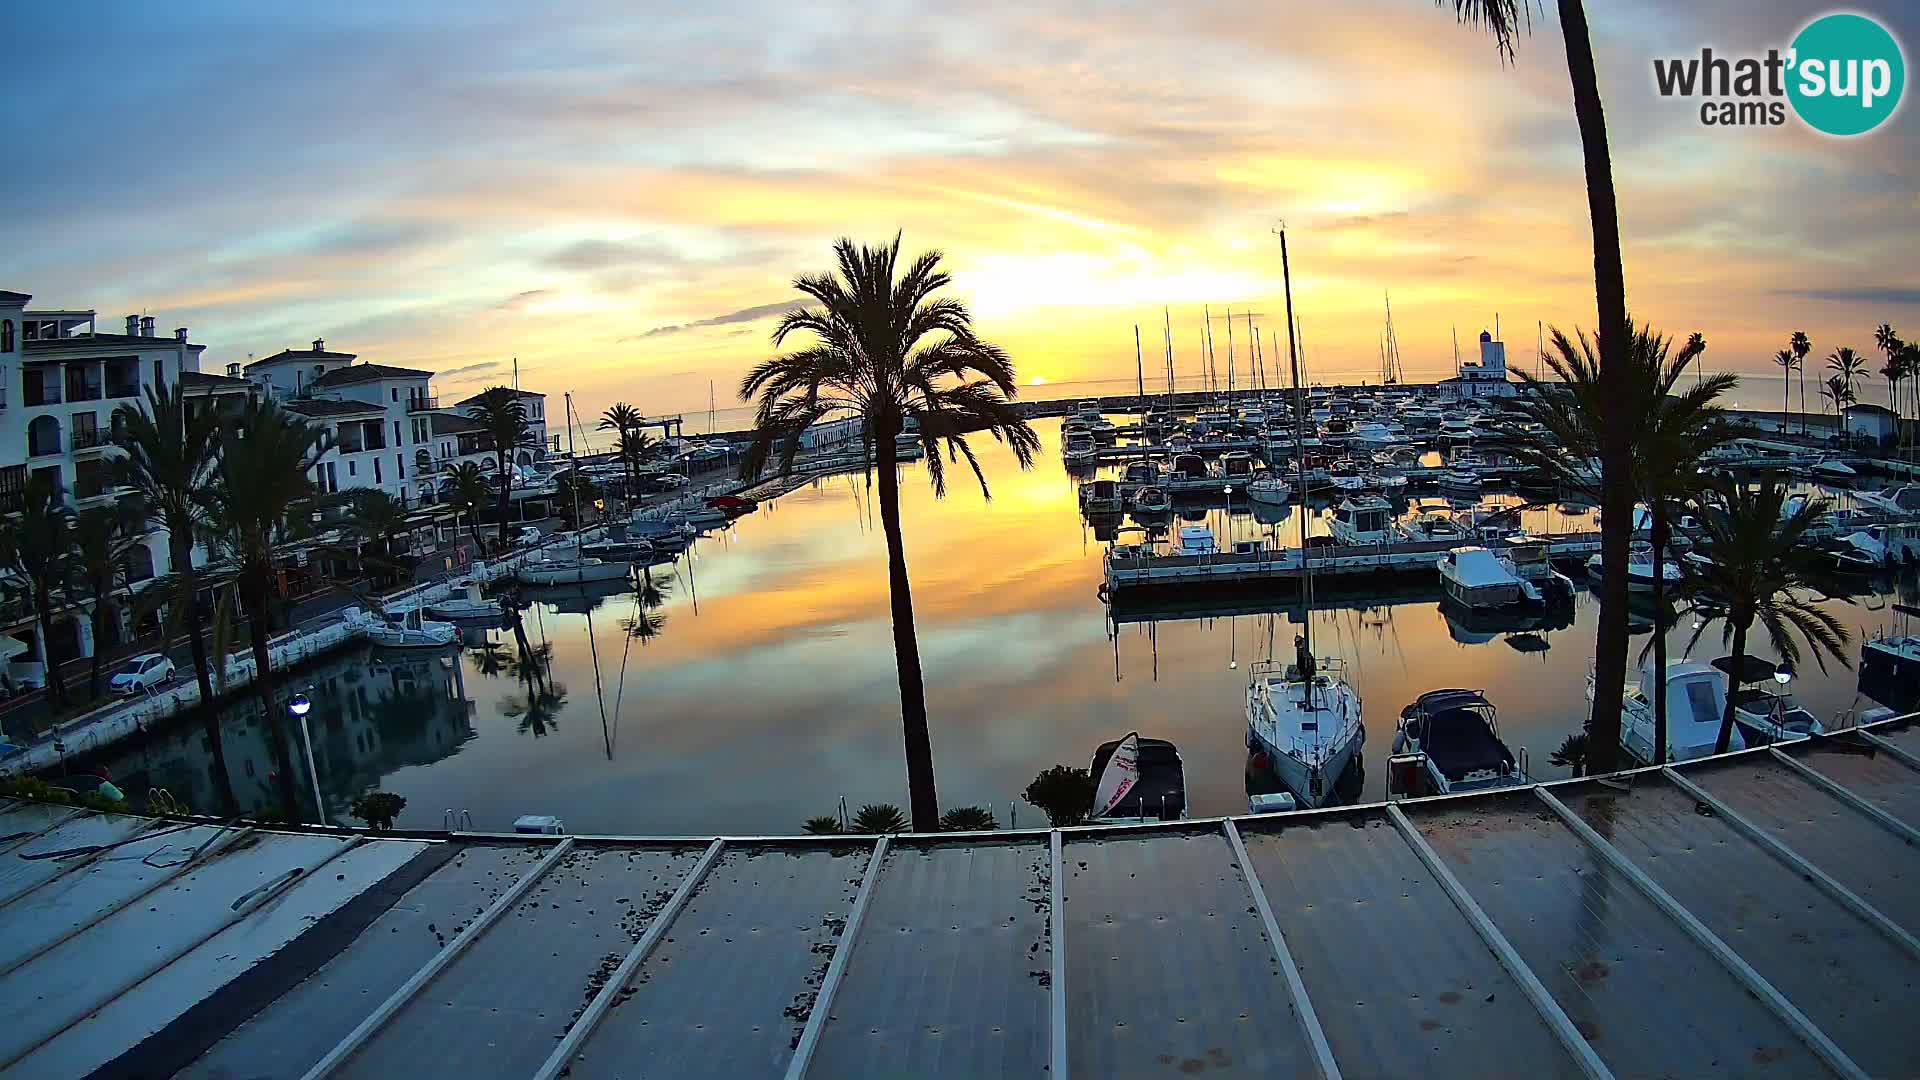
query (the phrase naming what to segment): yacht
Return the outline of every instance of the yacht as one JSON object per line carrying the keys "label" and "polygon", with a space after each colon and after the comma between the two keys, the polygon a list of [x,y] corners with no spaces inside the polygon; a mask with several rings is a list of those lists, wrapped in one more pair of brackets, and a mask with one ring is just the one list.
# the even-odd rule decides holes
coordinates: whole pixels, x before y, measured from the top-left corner
{"label": "yacht", "polygon": [[1097,439],[1105,439],[1110,441],[1116,437],[1117,425],[1106,417],[1101,417],[1092,421],[1089,427],[1090,433]]}
{"label": "yacht", "polygon": [[1073,464],[1092,462],[1098,456],[1093,438],[1090,433],[1076,431],[1065,434],[1063,445],[1063,457],[1066,462]]}
{"label": "yacht", "polygon": [[1248,740],[1254,766],[1270,773],[1307,809],[1326,805],[1335,783],[1361,749],[1365,733],[1361,721],[1362,702],[1358,694],[1344,678],[1340,662],[1324,658],[1305,673],[1298,658],[1292,664],[1269,661],[1255,663],[1247,696]]}
{"label": "yacht", "polygon": [[1571,600],[1576,590],[1573,580],[1553,568],[1549,544],[1523,533],[1507,535],[1500,543],[1504,556],[1521,579],[1534,587],[1546,600]]}
{"label": "yacht", "polygon": [[1792,677],[1789,672],[1764,659],[1748,655],[1739,666],[1731,655],[1712,660],[1713,667],[1726,674],[1736,689],[1731,691],[1736,727],[1748,748],[1823,733],[1827,730],[1810,711],[1800,705],[1786,689]]}
{"label": "yacht", "polygon": [[1079,489],[1079,499],[1082,510],[1089,515],[1120,513],[1124,507],[1124,500],[1117,482],[1110,479],[1099,479],[1081,485]]}
{"label": "yacht", "polygon": [[1078,402],[1075,417],[1089,424],[1102,418],[1101,402],[1096,399],[1086,399]]}
{"label": "yacht", "polygon": [[1529,784],[1525,769],[1498,735],[1496,707],[1479,690],[1445,689],[1425,692],[1403,710],[1396,734],[1388,771],[1388,797],[1454,794]]}
{"label": "yacht", "polygon": [[1901,709],[1910,709],[1920,706],[1920,637],[1907,632],[1911,616],[1920,616],[1920,609],[1903,603],[1893,603],[1893,610],[1902,616],[1900,632],[1884,627],[1864,643],[1860,666],[1860,685],[1871,697]]}
{"label": "yacht", "polygon": [[486,619],[495,620],[502,618],[504,614],[503,606],[498,600],[486,597],[477,581],[469,577],[453,582],[454,595],[444,600],[428,605],[427,612],[436,619],[445,621]]}
{"label": "yacht", "polygon": [[1427,542],[1459,542],[1467,539],[1467,533],[1455,519],[1438,513],[1429,511],[1415,515],[1404,528],[1409,540]]}
{"label": "yacht", "polygon": [[1136,460],[1128,464],[1123,475],[1122,484],[1135,488],[1161,485],[1164,480],[1164,471],[1158,463],[1146,460]]}
{"label": "yacht", "polygon": [[1366,473],[1364,478],[1366,490],[1376,490],[1391,496],[1397,496],[1403,493],[1409,485],[1409,479],[1405,473],[1393,468],[1383,468]]}
{"label": "yacht", "polygon": [[[1629,590],[1636,592],[1651,592],[1653,588],[1653,545],[1647,541],[1633,541],[1630,546],[1628,569]],[[1661,576],[1665,591],[1670,593],[1678,590],[1683,580],[1683,574],[1676,558],[1670,552],[1663,562]],[[1602,579],[1604,573],[1601,555],[1595,554],[1588,559],[1586,565],[1589,576],[1596,581]],[[1706,558],[1697,554],[1689,557]]]}
{"label": "yacht", "polygon": [[1375,421],[1364,421],[1353,426],[1349,434],[1349,442],[1354,446],[1372,451],[1396,445],[1406,441],[1405,433],[1397,425]]}
{"label": "yacht", "polygon": [[1329,523],[1329,530],[1336,543],[1345,546],[1375,545],[1395,542],[1402,539],[1403,535],[1393,522],[1393,506],[1384,499],[1377,496],[1363,495],[1344,500],[1336,507]]}
{"label": "yacht", "polygon": [[1183,525],[1178,529],[1175,554],[1181,556],[1210,556],[1218,553],[1216,541],[1209,528],[1203,525]]}
{"label": "yacht", "polygon": [[624,537],[610,537],[602,541],[584,544],[580,548],[580,556],[608,562],[651,563],[656,557],[656,546],[644,538]]}
{"label": "yacht", "polygon": [[1097,778],[1095,792],[1088,819],[1091,824],[1133,824],[1160,821],[1175,821],[1188,817],[1183,762],[1174,743],[1130,733],[1122,739],[1100,743],[1093,756],[1090,773]]}
{"label": "yacht", "polygon": [[1515,606],[1523,602],[1539,603],[1542,597],[1539,591],[1520,578],[1511,562],[1485,547],[1470,546],[1453,549],[1436,561],[1445,596],[1470,609],[1495,609]]}
{"label": "yacht", "polygon": [[1172,507],[1171,497],[1165,489],[1157,486],[1147,485],[1136,490],[1132,498],[1132,510],[1137,515],[1163,515],[1169,513]]}
{"label": "yacht", "polygon": [[1439,423],[1435,438],[1444,445],[1461,445],[1469,443],[1478,438],[1479,434],[1468,420],[1460,419],[1444,419]]}
{"label": "yacht", "polygon": [[[1675,762],[1714,754],[1727,697],[1726,675],[1709,664],[1683,660],[1668,663],[1666,684],[1667,716],[1667,759]],[[1622,712],[1620,741],[1623,748],[1641,762],[1651,763],[1655,722],[1656,678],[1651,658],[1642,665],[1637,682],[1626,685]],[[1731,734],[1729,750],[1746,749],[1738,723]],[[1595,677],[1590,668],[1587,680],[1587,696],[1590,703],[1595,695]]]}
{"label": "yacht", "polygon": [[1246,489],[1248,497],[1252,502],[1265,505],[1284,505],[1289,502],[1292,492],[1291,486],[1285,479],[1270,471],[1262,474],[1249,482]]}
{"label": "yacht", "polygon": [[1835,479],[1854,479],[1860,474],[1840,458],[1822,458],[1810,466],[1810,471],[1824,478]]}
{"label": "yacht", "polygon": [[1342,458],[1332,463],[1328,470],[1333,487],[1338,491],[1344,493],[1355,493],[1366,489],[1366,482],[1355,463],[1351,459]]}
{"label": "yacht", "polygon": [[350,628],[366,635],[373,645],[385,648],[438,648],[452,644],[457,636],[457,629],[449,622],[424,620],[421,610],[416,608],[400,613],[381,613],[364,611],[356,606],[342,610],[342,621]]}
{"label": "yacht", "polygon": [[1194,453],[1183,453],[1176,456],[1173,461],[1171,471],[1172,478],[1178,480],[1204,480],[1209,478],[1210,474],[1203,458]]}
{"label": "yacht", "polygon": [[1907,484],[1872,493],[1864,492],[1856,493],[1855,497],[1859,503],[1874,509],[1900,517],[1920,517],[1920,484]]}
{"label": "yacht", "polygon": [[1244,481],[1254,474],[1254,463],[1252,455],[1245,451],[1231,451],[1221,457],[1221,477],[1227,481]]}
{"label": "yacht", "polygon": [[1193,439],[1187,434],[1180,431],[1167,437],[1164,443],[1165,448],[1170,455],[1182,455],[1191,452],[1193,448]]}
{"label": "yacht", "polygon": [[535,559],[524,564],[515,571],[515,578],[523,584],[536,586],[571,585],[592,582],[614,581],[631,576],[632,571],[629,563],[622,561],[607,562],[592,558],[558,558],[554,559]]}

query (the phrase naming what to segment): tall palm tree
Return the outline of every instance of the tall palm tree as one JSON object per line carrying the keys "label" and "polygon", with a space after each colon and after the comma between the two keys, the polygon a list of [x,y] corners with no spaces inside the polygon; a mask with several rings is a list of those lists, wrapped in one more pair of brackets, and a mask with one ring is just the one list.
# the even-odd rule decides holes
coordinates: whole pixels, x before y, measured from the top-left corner
{"label": "tall palm tree", "polygon": [[740,397],[759,398],[753,439],[741,461],[741,476],[757,476],[777,450],[784,468],[790,468],[802,431],[828,417],[857,417],[878,473],[878,498],[887,547],[892,618],[913,826],[917,832],[937,831],[939,817],[924,688],[901,525],[895,440],[908,430],[917,430],[936,497],[946,491],[942,448],[956,461],[964,458],[985,496],[988,484],[964,433],[984,430],[1008,444],[1022,468],[1030,467],[1040,441],[1010,402],[1017,392],[1013,361],[1001,348],[977,337],[963,303],[935,295],[951,281],[939,268],[940,252],[931,250],[901,268],[899,234],[883,247],[857,246],[845,237],[835,244],[839,274],[801,275],[793,285],[818,305],[785,313],[772,336],[776,348],[797,333],[813,337],[811,346],[761,362],[741,381]]}
{"label": "tall palm tree", "polygon": [[479,521],[482,510],[495,496],[483,472],[475,462],[465,461],[453,467],[442,485],[445,496],[459,509],[466,513],[471,537],[477,549],[485,550],[479,528]]}
{"label": "tall palm tree", "polygon": [[394,584],[412,573],[418,561],[405,551],[397,539],[410,533],[408,511],[398,498],[380,489],[357,489],[350,494],[344,532],[355,541],[361,566],[376,569],[388,584]]}
{"label": "tall palm tree", "polygon": [[1806,391],[1806,360],[1813,348],[1810,339],[1804,331],[1795,330],[1790,336],[1789,346],[1796,358],[1796,366],[1800,373],[1800,396],[1802,427],[1802,435],[1807,433]]}
{"label": "tall palm tree", "polygon": [[1889,406],[1894,415],[1896,440],[1901,426],[1900,421],[1902,406],[1899,394],[1899,383],[1908,376],[1904,361],[1905,344],[1889,323],[1882,323],[1875,329],[1875,344],[1882,352],[1887,361],[1878,374],[1889,383]]}
{"label": "tall palm tree", "polygon": [[1791,375],[1798,361],[1791,349],[1781,349],[1774,356],[1774,362],[1782,368],[1783,394],[1782,435],[1788,434],[1789,429],[1790,392],[1792,385]]}
{"label": "tall palm tree", "polygon": [[[1715,485],[1712,498],[1701,501],[1701,522],[1713,557],[1683,564],[1698,593],[1713,598],[1715,613],[1724,620],[1723,640],[1730,640],[1734,671],[1743,670],[1749,633],[1756,619],[1766,632],[1771,646],[1787,665],[1798,664],[1801,655],[1797,637],[1806,641],[1823,672],[1828,655],[1850,668],[1845,649],[1851,635],[1843,623],[1805,598],[1814,583],[1816,551],[1805,542],[1807,529],[1831,507],[1826,499],[1807,499],[1788,514],[1788,487],[1777,477],[1768,475],[1751,487],[1723,477]],[[1716,744],[1716,753],[1729,749],[1736,699],[1729,693]]]}
{"label": "tall palm tree", "polygon": [[95,507],[79,512],[73,519],[71,536],[74,559],[74,576],[80,598],[90,605],[90,623],[93,645],[89,676],[89,692],[95,699],[101,695],[102,663],[111,638],[116,637],[122,607],[117,595],[129,588],[126,560],[133,548],[145,543],[144,513],[124,502],[114,506]]}
{"label": "tall palm tree", "polygon": [[308,472],[332,444],[324,428],[312,426],[269,401],[249,402],[242,413],[219,430],[218,481],[211,496],[212,537],[237,573],[229,594],[239,602],[246,621],[255,668],[253,684],[272,743],[281,809],[286,821],[298,820],[298,808],[291,757],[283,718],[275,700],[269,645],[272,598],[281,549],[288,533],[289,510],[312,493]]}
{"label": "tall palm tree", "polygon": [[207,522],[206,495],[213,485],[217,467],[218,417],[211,408],[189,409],[181,382],[146,387],[144,405],[120,405],[112,421],[115,443],[124,453],[114,464],[116,481],[133,489],[137,502],[149,514],[149,522],[166,532],[170,567],[165,639],[170,641],[177,629],[187,636],[200,696],[199,707],[203,734],[210,749],[217,792],[228,816],[240,812],[227,766],[208,653],[197,601],[202,576],[191,560],[195,543]]}
{"label": "tall palm tree", "polygon": [[[1626,352],[1632,333],[1628,317],[1618,209],[1605,118],[1588,24],[1582,0],[1557,0],[1577,124],[1581,140],[1592,233],[1597,312],[1596,334],[1601,352],[1598,379],[1610,398],[1622,401],[1630,394]],[[1599,433],[1598,457],[1602,466],[1602,559],[1605,568],[1596,640],[1596,689],[1592,717],[1599,730],[1617,732],[1623,699],[1628,643],[1628,592],[1627,563],[1634,501],[1632,489],[1632,441],[1625,425],[1612,425]],[[1532,5],[1525,0],[1436,0],[1437,7],[1451,7],[1460,23],[1482,27],[1492,34],[1501,58],[1511,61],[1518,33],[1531,28]],[[1610,771],[1617,757],[1617,739],[1606,738],[1596,731],[1591,764],[1596,772]]]}
{"label": "tall palm tree", "polygon": [[[1626,351],[1630,393],[1625,397],[1613,396],[1601,382],[1600,345],[1581,335],[1577,344],[1556,328],[1546,360],[1553,378],[1545,381],[1520,371],[1521,392],[1507,408],[1527,423],[1513,428],[1516,458],[1548,474],[1560,489],[1583,489],[1589,482],[1581,470],[1597,454],[1604,430],[1615,425],[1628,429],[1634,449],[1631,490],[1635,501],[1645,500],[1651,510],[1656,589],[1661,581],[1673,506],[1689,497],[1697,487],[1698,467],[1706,451],[1730,438],[1723,411],[1714,402],[1737,382],[1737,376],[1724,372],[1699,380],[1694,387],[1677,391],[1685,371],[1705,350],[1704,338],[1696,333],[1670,358],[1670,340],[1645,325],[1636,329]],[[1608,727],[1596,711],[1589,746],[1618,741],[1618,726]],[[1665,683],[1665,643],[1657,629],[1654,638],[1656,682]],[[1656,702],[1656,725],[1664,748],[1664,702]],[[1545,431],[1544,437],[1525,434],[1534,424]],[[1664,608],[1664,597],[1656,591],[1655,608]]]}
{"label": "tall palm tree", "polygon": [[1839,373],[1828,377],[1820,391],[1823,402],[1830,403],[1839,422],[1836,426],[1840,431],[1844,431],[1844,408],[1852,402],[1852,392],[1846,380]]}
{"label": "tall palm tree", "polygon": [[581,523],[579,517],[592,507],[593,502],[600,497],[600,490],[588,476],[573,466],[558,476],[555,496],[560,514],[567,519],[569,528],[578,529]]}
{"label": "tall palm tree", "polygon": [[629,498],[633,495],[634,477],[651,453],[656,444],[656,439],[637,428],[620,436],[618,444],[616,448],[626,470]]}
{"label": "tall palm tree", "polygon": [[602,430],[612,430],[615,434],[616,446],[622,463],[626,488],[630,496],[633,488],[635,463],[629,456],[627,441],[630,434],[638,431],[638,426],[644,418],[640,412],[628,403],[618,402],[604,411],[597,427]]}
{"label": "tall palm tree", "polygon": [[39,629],[47,698],[57,710],[70,702],[51,644],[55,598],[66,594],[74,574],[73,512],[48,474],[37,472],[28,476],[17,511],[0,519],[0,567],[11,580],[10,586],[25,593]]}
{"label": "tall palm tree", "polygon": [[507,548],[510,523],[508,510],[512,484],[514,451],[532,443],[532,429],[518,396],[509,388],[497,386],[483,393],[476,404],[476,418],[492,441],[496,456],[498,483],[499,544],[502,549]]}
{"label": "tall palm tree", "polygon": [[[1898,356],[1899,363],[1904,379],[1912,384],[1911,396],[1914,404],[1915,421],[1920,422],[1920,343],[1904,342]],[[1897,420],[1898,425],[1905,431],[1908,455],[1910,459],[1914,440],[1911,426],[1903,421]]]}
{"label": "tall palm tree", "polygon": [[1843,393],[1835,395],[1837,402],[1844,398],[1844,403],[1838,406],[1839,417],[1838,430],[1843,436],[1846,432],[1844,408],[1858,401],[1855,385],[1868,371],[1868,362],[1851,347],[1841,346],[1828,356],[1827,365],[1844,389]]}

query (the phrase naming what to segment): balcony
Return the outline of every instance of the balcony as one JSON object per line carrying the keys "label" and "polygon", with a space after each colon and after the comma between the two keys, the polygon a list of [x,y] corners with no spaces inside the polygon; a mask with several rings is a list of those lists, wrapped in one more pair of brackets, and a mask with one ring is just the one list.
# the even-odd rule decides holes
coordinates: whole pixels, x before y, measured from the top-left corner
{"label": "balcony", "polygon": [[139,398],[142,392],[139,382],[135,380],[130,382],[110,382],[106,385],[105,396],[110,399],[131,398]]}
{"label": "balcony", "polygon": [[63,399],[60,387],[57,385],[36,384],[30,381],[25,385],[24,404],[28,407],[36,407],[62,404]]}
{"label": "balcony", "polygon": [[113,443],[111,430],[89,429],[87,430],[76,430],[71,436],[71,448],[73,452],[111,447]]}
{"label": "balcony", "polygon": [[439,410],[440,405],[438,396],[408,398],[408,413],[414,413]]}
{"label": "balcony", "polygon": [[66,387],[66,397],[68,402],[76,403],[101,400],[103,396],[102,384],[82,381],[69,380]]}

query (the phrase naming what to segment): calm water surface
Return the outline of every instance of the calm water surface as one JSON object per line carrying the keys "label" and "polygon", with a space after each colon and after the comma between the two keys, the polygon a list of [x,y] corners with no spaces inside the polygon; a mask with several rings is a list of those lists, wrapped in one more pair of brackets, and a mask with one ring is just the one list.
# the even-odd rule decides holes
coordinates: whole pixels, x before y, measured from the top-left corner
{"label": "calm water surface", "polygon": [[[883,543],[872,498],[858,477],[837,477],[786,496],[702,541],[675,566],[654,568],[661,594],[649,611],[632,592],[594,598],[546,596],[523,617],[530,643],[551,648],[551,693],[535,693],[516,675],[511,631],[472,631],[457,655],[358,651],[298,672],[288,683],[312,689],[312,749],[328,814],[340,821],[355,795],[378,788],[407,796],[402,826],[440,827],[445,810],[469,810],[476,828],[506,828],[521,813],[559,814],[573,831],[669,834],[789,832],[839,801],[906,803]],[[1005,828],[1009,805],[1037,772],[1057,762],[1085,766],[1096,744],[1135,729],[1179,744],[1196,816],[1245,811],[1243,698],[1250,662],[1290,650],[1297,619],[1284,602],[1242,598],[1231,608],[1110,612],[1097,596],[1104,542],[1077,514],[1074,479],[1061,468],[1056,420],[1043,422],[1044,457],[1024,474],[990,439],[977,440],[994,498],[957,482],[946,499],[933,498],[921,464],[906,465],[902,488],[908,552],[942,806],[990,805]],[[1532,630],[1466,627],[1442,613],[1435,588],[1327,601],[1311,618],[1316,653],[1343,657],[1366,708],[1364,797],[1380,798],[1395,717],[1421,691],[1448,686],[1483,688],[1498,706],[1503,735],[1548,777],[1547,754],[1581,723],[1597,605],[1582,591],[1569,615]],[[107,764],[131,792],[162,786],[201,809],[213,806],[207,756],[199,732],[178,727],[117,750]],[[257,714],[240,705],[225,719],[230,766],[244,801],[268,804],[272,758]],[[1823,676],[1809,665],[1794,690],[1823,719],[1860,703],[1851,671]],[[1297,535],[1292,520],[1258,520],[1224,504],[1189,514],[1238,537]],[[1857,637],[1898,618],[1878,596],[1833,606]],[[1546,511],[1529,525],[1570,529],[1592,519]],[[1722,654],[1717,623],[1694,651],[1702,660]],[[1685,652],[1690,626],[1671,631],[1673,656]],[[1020,803],[1018,824],[1044,824],[1039,811]],[[314,786],[300,760],[302,792]]]}

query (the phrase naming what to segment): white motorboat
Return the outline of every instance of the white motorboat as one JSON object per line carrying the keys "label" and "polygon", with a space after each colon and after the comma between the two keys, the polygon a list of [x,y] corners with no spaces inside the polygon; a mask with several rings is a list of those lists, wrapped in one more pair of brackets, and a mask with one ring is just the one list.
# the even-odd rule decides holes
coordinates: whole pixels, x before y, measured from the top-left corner
{"label": "white motorboat", "polygon": [[1454,518],[1430,511],[1415,515],[1404,528],[1407,538],[1414,541],[1435,542],[1457,542],[1469,539],[1466,531]]}
{"label": "white motorboat", "polygon": [[1823,458],[1809,467],[1810,471],[1823,477],[1838,479],[1852,479],[1859,475],[1857,471],[1839,458]]}
{"label": "white motorboat", "polygon": [[1469,546],[1451,550],[1438,560],[1437,565],[1444,592],[1448,598],[1469,608],[1482,610],[1512,607],[1524,601],[1539,602],[1541,594],[1520,578],[1511,562],[1485,547]]}
{"label": "white motorboat", "polygon": [[[1630,546],[1628,565],[1629,590],[1636,592],[1651,592],[1653,588],[1653,547],[1649,541],[1633,541]],[[1661,579],[1667,592],[1677,591],[1683,580],[1683,573],[1676,559],[1670,551],[1662,566]],[[1589,577],[1597,581],[1603,578],[1604,572],[1601,554],[1595,554],[1588,559],[1586,565]],[[1706,557],[1690,552],[1689,558],[1702,559]]]}
{"label": "white motorboat", "polygon": [[1203,525],[1183,525],[1178,529],[1175,554],[1182,556],[1201,556],[1217,554],[1218,550],[1215,538],[1210,529]]}
{"label": "white motorboat", "polygon": [[1116,514],[1124,510],[1124,500],[1118,482],[1108,479],[1099,479],[1080,485],[1078,493],[1082,511],[1089,515]]}
{"label": "white motorboat", "polygon": [[1409,484],[1409,478],[1402,472],[1390,469],[1382,469],[1365,474],[1365,487],[1370,490],[1377,490],[1390,495],[1396,495],[1405,491]]}
{"label": "white motorboat", "polygon": [[1524,767],[1498,735],[1497,711],[1481,690],[1446,689],[1425,692],[1403,710],[1388,765],[1388,797],[1440,795],[1523,785],[1530,782]]}
{"label": "white motorboat", "polygon": [[1247,696],[1248,738],[1255,768],[1263,768],[1289,790],[1304,808],[1326,806],[1336,781],[1360,751],[1365,734],[1361,719],[1362,704],[1359,695],[1344,679],[1341,664],[1336,660],[1320,660],[1305,674],[1298,658],[1294,663],[1256,662]]}
{"label": "white motorboat", "polygon": [[591,558],[564,558],[529,561],[515,571],[515,578],[523,584],[536,586],[569,585],[597,582],[614,581],[631,576],[631,566],[623,561],[607,562]]}
{"label": "white motorboat", "polygon": [[1920,484],[1907,484],[1885,489],[1879,492],[1861,492],[1854,495],[1858,502],[1873,509],[1904,518],[1920,516]]}
{"label": "white motorboat", "polygon": [[342,612],[342,621],[350,628],[365,635],[373,645],[385,648],[437,648],[452,644],[457,636],[457,628],[447,622],[426,620],[418,607],[399,613],[381,613],[364,611],[357,607],[349,607]]}
{"label": "white motorboat", "polygon": [[1860,686],[1872,697],[1904,711],[1920,707],[1920,637],[1909,632],[1912,617],[1920,614],[1920,609],[1903,603],[1894,603],[1893,610],[1902,616],[1898,633],[1892,628],[1882,628],[1864,643],[1860,665]]}
{"label": "white motorboat", "polygon": [[1748,655],[1737,667],[1732,656],[1720,657],[1711,662],[1714,667],[1727,675],[1735,687],[1730,693],[1733,702],[1735,723],[1746,745],[1752,747],[1825,733],[1826,728],[1811,712],[1799,704],[1786,689],[1792,678],[1790,671],[1761,658]]}
{"label": "white motorboat", "polygon": [[1397,425],[1375,421],[1364,421],[1353,426],[1349,434],[1350,444],[1372,450],[1393,446],[1406,441],[1405,433]]}
{"label": "white motorboat", "polygon": [[1363,495],[1344,500],[1336,507],[1329,523],[1329,530],[1336,543],[1345,546],[1374,545],[1396,542],[1404,537],[1393,521],[1393,506],[1384,499],[1377,496]]}
{"label": "white motorboat", "polygon": [[1105,742],[1096,748],[1089,773],[1097,779],[1093,802],[1089,809],[1089,823],[1124,824],[1179,820],[1188,817],[1183,761],[1174,743],[1130,733],[1122,739]]}
{"label": "white motorboat", "polygon": [[427,613],[440,620],[496,620],[504,616],[504,611],[500,601],[485,596],[479,583],[472,579],[461,579],[453,583],[454,595],[445,600],[430,604],[427,608]]}
{"label": "white motorboat", "polygon": [[[1682,660],[1668,663],[1666,684],[1667,718],[1667,760],[1682,761],[1714,754],[1727,697],[1726,675],[1708,664]],[[1638,682],[1626,685],[1621,718],[1620,742],[1623,748],[1641,762],[1652,763],[1655,721],[1656,679],[1651,658],[1641,667]],[[1746,749],[1738,723],[1730,736],[1729,750]],[[1587,679],[1587,696],[1590,703],[1595,695],[1595,678],[1590,669]]]}
{"label": "white motorboat", "polygon": [[1276,506],[1288,504],[1292,494],[1292,487],[1285,479],[1269,471],[1248,482],[1246,490],[1248,498],[1254,503]]}
{"label": "white motorboat", "polygon": [[1522,533],[1514,533],[1501,540],[1504,555],[1522,581],[1529,584],[1548,600],[1570,600],[1576,591],[1573,580],[1554,569],[1548,544]]}
{"label": "white motorboat", "polygon": [[1172,510],[1172,498],[1164,488],[1149,485],[1139,488],[1134,494],[1132,500],[1132,510],[1137,515],[1164,515]]}
{"label": "white motorboat", "polygon": [[1096,446],[1090,433],[1079,432],[1065,434],[1063,445],[1063,456],[1065,461],[1072,464],[1092,462],[1097,456]]}
{"label": "white motorboat", "polygon": [[1193,448],[1193,439],[1187,434],[1183,432],[1176,432],[1165,439],[1164,446],[1168,453],[1174,455],[1189,453]]}

